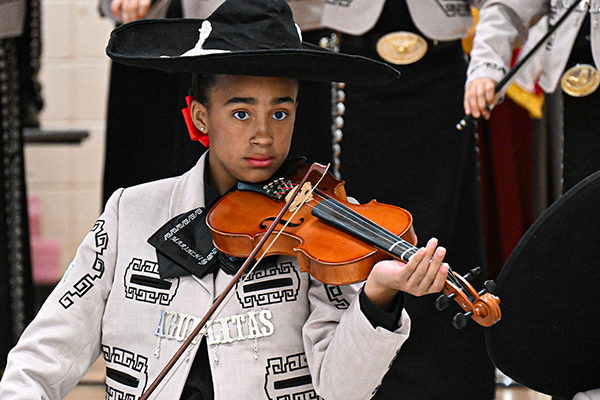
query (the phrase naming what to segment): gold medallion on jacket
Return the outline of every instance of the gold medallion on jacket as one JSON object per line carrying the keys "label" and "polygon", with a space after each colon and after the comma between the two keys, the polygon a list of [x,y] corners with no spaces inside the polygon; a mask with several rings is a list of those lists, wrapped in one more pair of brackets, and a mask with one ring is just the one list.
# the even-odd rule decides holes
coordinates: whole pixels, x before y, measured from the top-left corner
{"label": "gold medallion on jacket", "polygon": [[381,37],[376,44],[376,49],[379,56],[384,60],[392,64],[401,65],[411,64],[421,59],[426,54],[428,47],[427,43],[424,38],[417,34],[410,32],[392,32]]}
{"label": "gold medallion on jacket", "polygon": [[600,84],[600,75],[598,71],[594,66],[587,64],[578,64],[571,68],[564,73],[561,79],[561,85],[564,92],[574,97],[584,97],[596,91]]}

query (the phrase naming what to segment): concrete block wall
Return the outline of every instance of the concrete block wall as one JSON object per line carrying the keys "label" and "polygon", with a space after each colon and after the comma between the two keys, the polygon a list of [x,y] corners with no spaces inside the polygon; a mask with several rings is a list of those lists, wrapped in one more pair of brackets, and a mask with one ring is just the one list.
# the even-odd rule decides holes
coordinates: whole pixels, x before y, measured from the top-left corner
{"label": "concrete block wall", "polygon": [[105,53],[105,48],[114,23],[99,16],[97,9],[97,0],[42,0],[42,25],[43,49],[40,76],[45,104],[41,117],[41,124],[43,129],[85,129],[91,134],[82,144],[26,144],[25,149],[26,176],[28,192],[39,197],[41,210],[40,237],[57,240],[61,243],[60,272],[64,272],[75,253],[77,247],[102,210],[101,197],[101,185],[104,151],[105,115],[110,63]]}

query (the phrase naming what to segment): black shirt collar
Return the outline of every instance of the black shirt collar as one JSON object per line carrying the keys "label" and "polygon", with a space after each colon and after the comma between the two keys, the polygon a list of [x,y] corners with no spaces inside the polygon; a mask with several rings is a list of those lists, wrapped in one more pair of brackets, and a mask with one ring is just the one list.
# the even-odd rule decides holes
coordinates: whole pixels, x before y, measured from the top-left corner
{"label": "black shirt collar", "polygon": [[[233,274],[239,270],[244,260],[222,254],[216,250],[212,244],[212,235],[206,223],[206,215],[222,196],[216,189],[210,186],[210,178],[209,153],[205,160],[203,186],[205,197],[205,207],[199,207],[177,216],[165,224],[148,239],[148,243],[156,248],[160,277],[164,279],[193,274],[201,278],[210,273],[216,272],[219,267],[229,274]],[[305,161],[305,157],[286,159],[273,176],[278,177],[285,176],[294,171]],[[228,193],[238,188],[236,184],[226,192]]]}

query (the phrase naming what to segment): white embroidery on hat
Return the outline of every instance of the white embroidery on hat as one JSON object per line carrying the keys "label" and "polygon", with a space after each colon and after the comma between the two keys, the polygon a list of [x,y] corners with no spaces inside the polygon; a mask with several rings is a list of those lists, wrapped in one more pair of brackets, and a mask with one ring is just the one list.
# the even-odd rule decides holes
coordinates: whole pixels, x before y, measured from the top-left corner
{"label": "white embroidery on hat", "polygon": [[295,23],[295,28],[296,26],[297,31],[300,41],[302,41],[302,34],[301,29],[297,23]]}
{"label": "white embroidery on hat", "polygon": [[199,31],[199,39],[194,48],[191,49],[181,55],[181,57],[187,57],[200,55],[204,55],[214,53],[220,53],[229,52],[228,50],[210,49],[211,50],[203,49],[202,47],[204,43],[211,33],[212,31],[212,26],[209,20],[204,20]]}
{"label": "white embroidery on hat", "polygon": [[199,39],[195,46],[191,49],[187,51],[179,56],[175,56],[161,55],[160,58],[190,57],[193,56],[204,55],[218,53],[226,53],[230,52],[229,50],[211,49],[203,49],[202,47],[204,43],[209,36],[212,31],[212,26],[209,20],[204,20],[201,27],[198,31],[200,32]]}

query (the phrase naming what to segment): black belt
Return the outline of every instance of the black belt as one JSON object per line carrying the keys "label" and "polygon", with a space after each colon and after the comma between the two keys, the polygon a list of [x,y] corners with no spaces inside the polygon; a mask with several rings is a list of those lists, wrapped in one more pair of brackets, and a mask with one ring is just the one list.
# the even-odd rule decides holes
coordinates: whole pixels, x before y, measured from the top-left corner
{"label": "black belt", "polygon": [[461,40],[443,41],[436,41],[425,38],[428,46],[427,51],[422,58],[410,64],[400,65],[392,64],[381,58],[376,49],[377,41],[382,37],[391,32],[376,32],[372,31],[360,36],[355,36],[346,34],[342,34],[340,42],[340,52],[348,54],[358,55],[382,62],[384,62],[400,71],[402,74],[421,73],[424,71],[439,71],[442,65],[446,73],[463,73],[462,69],[466,67],[466,57],[463,50]]}
{"label": "black belt", "polygon": [[[392,32],[380,32],[370,31],[362,35],[357,36],[346,34],[342,34],[341,42],[355,49],[361,49],[365,51],[372,51],[376,52],[376,45],[380,38]],[[428,45],[428,52],[436,52],[458,47],[461,46],[460,40],[442,41],[432,40],[419,33],[412,32],[424,38]]]}

